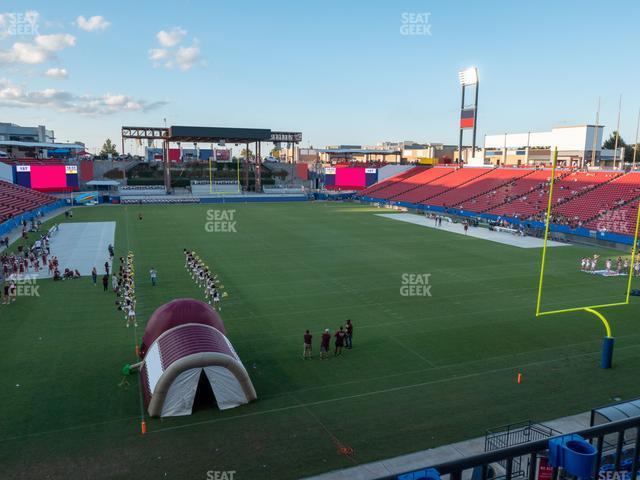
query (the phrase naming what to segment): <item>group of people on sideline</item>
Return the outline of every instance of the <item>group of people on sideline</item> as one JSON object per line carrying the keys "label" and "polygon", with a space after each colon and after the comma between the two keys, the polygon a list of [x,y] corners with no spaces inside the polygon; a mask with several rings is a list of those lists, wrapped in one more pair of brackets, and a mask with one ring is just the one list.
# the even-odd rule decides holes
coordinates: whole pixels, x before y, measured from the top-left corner
{"label": "group of people on sideline", "polygon": [[220,292],[223,287],[218,281],[218,277],[198,256],[195,251],[190,251],[183,248],[183,252],[185,259],[185,267],[190,274],[192,279],[199,287],[203,289],[206,302],[214,307],[217,311],[221,311],[221,297],[227,295],[225,291],[221,296]]}
{"label": "group of people on sideline", "polygon": [[118,275],[112,275],[112,285],[116,298],[115,304],[118,311],[123,311],[127,329],[131,326],[138,327],[135,310],[136,306],[135,285],[134,254],[130,251],[126,258],[120,257],[120,263]]}
{"label": "group of people on sideline", "polygon": [[[344,348],[349,349],[353,349],[353,324],[351,319],[347,319],[346,324],[339,327],[333,335],[334,339],[334,356],[338,356],[342,354]],[[320,359],[327,359],[331,349],[331,340],[332,336],[329,329],[326,327],[321,335],[320,344]],[[313,357],[313,350],[312,345],[313,335],[307,329],[303,336],[303,359],[309,359]]]}

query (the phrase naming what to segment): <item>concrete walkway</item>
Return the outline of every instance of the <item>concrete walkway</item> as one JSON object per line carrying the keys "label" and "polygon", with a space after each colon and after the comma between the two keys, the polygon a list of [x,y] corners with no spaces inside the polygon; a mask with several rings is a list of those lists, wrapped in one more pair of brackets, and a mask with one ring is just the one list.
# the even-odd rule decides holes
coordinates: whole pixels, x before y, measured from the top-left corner
{"label": "concrete walkway", "polygon": [[[9,238],[10,245],[21,238],[22,234],[22,226],[18,226],[5,235]],[[44,215],[40,220],[43,223],[63,213],[70,208],[65,206],[50,212]],[[30,233],[31,244],[36,239],[40,237],[35,233]],[[3,245],[0,249],[0,253],[6,249]],[[45,234],[44,230],[41,231]]]}
{"label": "concrete walkway", "polygon": [[[434,465],[478,454],[484,453],[485,443],[484,436],[468,440],[379,461],[360,465],[346,469],[338,470],[307,478],[307,480],[373,480],[381,477],[400,474],[409,471],[422,469]],[[590,417],[590,411],[549,421],[541,422],[545,425],[563,433],[569,433],[589,427]]]}
{"label": "concrete walkway", "polygon": [[[522,236],[504,232],[495,231],[480,227],[469,227],[467,235],[472,237],[517,247],[522,248],[543,248],[543,239],[527,236]],[[464,229],[462,223],[454,223],[444,220],[441,226],[436,227],[434,220],[421,215],[406,213],[393,213],[391,214],[377,214],[377,216],[405,222],[448,232],[464,235]],[[549,240],[546,246],[551,247],[569,246],[571,244]]]}

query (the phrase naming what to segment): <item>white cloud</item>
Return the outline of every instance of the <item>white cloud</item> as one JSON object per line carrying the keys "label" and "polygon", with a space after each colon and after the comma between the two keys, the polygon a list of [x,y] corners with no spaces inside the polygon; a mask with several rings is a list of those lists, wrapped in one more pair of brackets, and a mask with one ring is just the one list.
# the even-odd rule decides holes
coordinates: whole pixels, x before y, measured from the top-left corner
{"label": "white cloud", "polygon": [[173,47],[177,45],[182,42],[187,33],[188,32],[180,27],[173,27],[170,31],[160,30],[156,35],[157,39],[161,46],[166,47]]}
{"label": "white cloud", "polygon": [[51,35],[39,35],[35,36],[33,43],[23,42],[16,42],[8,49],[0,49],[0,63],[14,63],[39,64],[44,62],[55,56],[55,52],[75,45],[75,37],[69,34],[53,34]]}
{"label": "white cloud", "polygon": [[81,15],[77,17],[76,22],[77,26],[81,29],[88,32],[104,30],[110,26],[110,22],[106,20],[103,16],[98,15],[90,17],[88,19]]}
{"label": "white cloud", "polygon": [[160,101],[152,102],[140,99],[136,99],[126,95],[108,93],[99,96],[89,95],[77,95],[67,91],[50,88],[37,91],[29,91],[12,83],[8,80],[0,78],[0,106],[20,108],[49,108],[61,112],[68,112],[94,116],[126,112],[147,112],[164,106],[167,102]]}
{"label": "white cloud", "polygon": [[200,59],[200,49],[197,43],[195,41],[191,46],[187,47],[180,47],[177,52],[175,56],[175,62],[181,70],[188,70],[192,68]]}
{"label": "white cloud", "polygon": [[162,48],[153,48],[148,50],[148,57],[153,63],[154,67],[177,68],[184,71],[189,70],[198,64],[202,64],[200,46],[195,38],[189,47],[180,45],[188,32],[180,27],[174,27],[169,32],[162,30],[155,35]]}
{"label": "white cloud", "polygon": [[0,39],[2,39],[8,36],[9,34],[9,24],[10,26],[9,18],[9,13],[0,13]]}
{"label": "white cloud", "polygon": [[59,51],[65,48],[75,46],[75,37],[69,34],[53,34],[51,35],[39,35],[35,37],[35,43],[42,48],[47,51],[52,52]]}
{"label": "white cloud", "polygon": [[160,49],[150,49],[148,53],[149,53],[149,59],[153,60],[154,61],[164,60],[168,58],[169,54],[168,50],[159,48]]}
{"label": "white cloud", "polygon": [[68,77],[68,73],[66,69],[64,68],[50,68],[45,72],[45,76],[52,78],[59,79],[65,79]]}

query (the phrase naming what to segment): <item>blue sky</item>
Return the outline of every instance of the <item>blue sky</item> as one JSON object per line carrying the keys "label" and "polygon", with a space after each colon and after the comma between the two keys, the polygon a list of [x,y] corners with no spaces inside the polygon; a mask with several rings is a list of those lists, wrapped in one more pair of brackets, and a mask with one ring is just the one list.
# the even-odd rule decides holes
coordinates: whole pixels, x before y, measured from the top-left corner
{"label": "blue sky", "polygon": [[[598,95],[602,97],[601,121],[607,135],[615,126],[619,94],[623,95],[621,131],[628,143],[634,140],[637,114],[640,106],[638,47],[639,2],[553,1],[333,1],[120,1],[61,1],[3,1],[0,7],[0,88],[0,120],[29,125],[44,123],[55,130],[58,141],[84,140],[91,151],[109,137],[119,142],[120,125],[161,125],[164,117],[168,124],[260,127],[303,132],[303,145],[372,144],[386,140],[407,140],[456,143],[460,90],[456,72],[470,65],[477,65],[481,81],[478,123],[480,144],[484,133],[547,130],[554,126],[593,123]],[[427,35],[401,35],[404,14],[428,14]],[[36,12],[34,33],[14,13]]]}

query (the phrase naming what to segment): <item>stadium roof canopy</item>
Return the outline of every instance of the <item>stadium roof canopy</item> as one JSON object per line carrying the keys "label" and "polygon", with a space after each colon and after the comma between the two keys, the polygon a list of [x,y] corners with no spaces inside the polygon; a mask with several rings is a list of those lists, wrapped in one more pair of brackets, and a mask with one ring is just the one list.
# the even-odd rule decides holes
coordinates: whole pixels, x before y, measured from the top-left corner
{"label": "stadium roof canopy", "polygon": [[337,154],[345,154],[362,155],[366,154],[379,155],[398,155],[402,153],[400,150],[388,150],[366,149],[316,149],[317,151],[322,153]]}
{"label": "stadium roof canopy", "polygon": [[144,127],[122,126],[122,139],[157,139],[172,142],[218,143],[223,141],[230,143],[279,142],[285,142],[298,143],[302,141],[302,132],[291,132],[273,131],[269,129],[223,127],[183,126],[157,127]]}
{"label": "stadium roof canopy", "polygon": [[62,143],[40,142],[19,141],[5,140],[0,140],[0,145],[7,146],[30,147],[44,148],[61,149],[79,149],[84,150],[86,146],[79,144]]}
{"label": "stadium roof canopy", "polygon": [[87,181],[86,185],[91,186],[119,186],[120,182],[113,180],[92,180],[88,182]]}
{"label": "stadium roof canopy", "polygon": [[640,398],[632,400],[621,402],[593,409],[591,413],[591,425],[596,425],[621,420],[640,415]]}
{"label": "stadium roof canopy", "polygon": [[179,126],[170,126],[169,131],[170,141],[193,142],[218,142],[223,140],[232,143],[243,143],[261,141],[267,142],[271,141],[271,130],[267,129],[241,128],[211,127]]}

